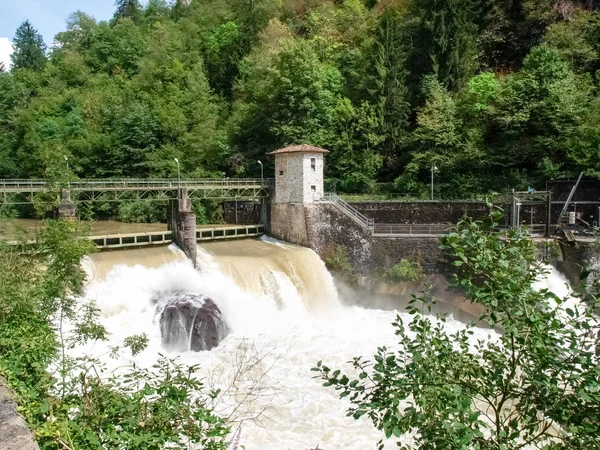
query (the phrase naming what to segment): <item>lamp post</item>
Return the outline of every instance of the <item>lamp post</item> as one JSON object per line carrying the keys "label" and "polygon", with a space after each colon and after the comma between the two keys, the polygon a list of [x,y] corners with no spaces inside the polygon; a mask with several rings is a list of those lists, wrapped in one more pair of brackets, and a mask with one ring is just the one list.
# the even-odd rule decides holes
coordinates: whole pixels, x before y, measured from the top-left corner
{"label": "lamp post", "polygon": [[260,166],[261,170],[261,185],[265,184],[264,183],[264,174],[263,169],[264,171],[263,164],[260,160],[259,160],[257,161]]}
{"label": "lamp post", "polygon": [[181,185],[180,168],[180,163],[178,159],[179,158],[174,158],[174,160],[177,164],[178,182],[178,189],[181,190]]}
{"label": "lamp post", "polygon": [[68,188],[70,189],[70,184],[69,167],[68,157],[67,155],[63,155],[64,158],[66,162],[67,175],[68,179],[67,177]]}
{"label": "lamp post", "polygon": [[437,169],[438,168],[434,165],[436,164],[432,164],[431,169],[431,199],[433,202],[434,198],[434,173]]}

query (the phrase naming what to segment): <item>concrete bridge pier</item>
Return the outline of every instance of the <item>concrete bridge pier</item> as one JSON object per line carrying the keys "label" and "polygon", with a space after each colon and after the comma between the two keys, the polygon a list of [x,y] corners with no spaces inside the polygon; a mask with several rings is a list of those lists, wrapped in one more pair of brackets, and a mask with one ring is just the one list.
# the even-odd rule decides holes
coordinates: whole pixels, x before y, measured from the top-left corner
{"label": "concrete bridge pier", "polygon": [[76,207],[75,203],[71,200],[70,191],[67,189],[61,189],[61,197],[59,203],[58,212],[59,218],[63,218],[70,219],[76,217]]}
{"label": "concrete bridge pier", "polygon": [[261,200],[259,217],[259,221],[258,223],[262,225],[266,225],[267,223],[267,202],[266,198],[262,198]]}
{"label": "concrete bridge pier", "polygon": [[169,200],[168,223],[168,229],[173,232],[173,240],[184,252],[192,262],[193,266],[196,267],[197,263],[196,230],[196,216],[191,209],[191,202],[188,195],[188,191],[185,187],[178,190],[178,198]]}

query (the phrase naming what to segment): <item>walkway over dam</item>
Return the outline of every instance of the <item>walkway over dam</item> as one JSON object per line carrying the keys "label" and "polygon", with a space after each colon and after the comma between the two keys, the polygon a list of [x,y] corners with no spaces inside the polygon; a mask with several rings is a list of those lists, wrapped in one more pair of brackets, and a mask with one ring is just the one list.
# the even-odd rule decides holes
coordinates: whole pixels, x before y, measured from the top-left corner
{"label": "walkway over dam", "polygon": [[197,199],[220,199],[224,200],[243,199],[259,199],[267,197],[273,181],[269,179],[230,179],[226,178],[212,179],[198,179],[194,178],[176,179],[85,179],[61,183],[61,186],[50,184],[47,180],[33,179],[10,179],[0,180],[0,204],[28,204],[33,203],[35,198],[44,195],[66,189],[70,194],[71,201],[75,203],[86,202],[148,200],[164,201],[176,197],[178,189],[186,189],[190,198]]}

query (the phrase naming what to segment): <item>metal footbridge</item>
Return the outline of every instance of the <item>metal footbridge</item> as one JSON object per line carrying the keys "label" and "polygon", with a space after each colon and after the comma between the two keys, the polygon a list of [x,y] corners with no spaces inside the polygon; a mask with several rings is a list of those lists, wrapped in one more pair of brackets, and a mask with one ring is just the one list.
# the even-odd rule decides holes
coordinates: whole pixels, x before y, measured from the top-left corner
{"label": "metal footbridge", "polygon": [[33,203],[36,198],[41,198],[45,195],[54,194],[59,195],[60,189],[68,189],[71,194],[71,202],[92,202],[146,200],[164,201],[177,196],[178,189],[183,188],[187,189],[189,198],[196,199],[218,199],[222,200],[245,199],[260,199],[268,196],[272,183],[271,179],[256,179],[224,178],[214,179],[198,178],[174,179],[139,179],[126,178],[122,179],[82,179],[59,184],[39,179],[8,179],[0,180],[0,204],[26,204]]}

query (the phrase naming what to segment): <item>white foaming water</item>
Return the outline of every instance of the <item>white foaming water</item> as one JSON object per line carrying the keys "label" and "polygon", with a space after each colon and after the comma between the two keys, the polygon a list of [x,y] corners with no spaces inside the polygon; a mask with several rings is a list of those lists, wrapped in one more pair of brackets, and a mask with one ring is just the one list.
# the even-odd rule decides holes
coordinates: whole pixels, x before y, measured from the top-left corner
{"label": "white foaming water", "polygon": [[[584,311],[580,299],[571,295],[572,291],[568,282],[564,275],[553,266],[549,265],[544,265],[545,274],[534,284],[534,288],[538,290],[545,289],[553,293],[562,300],[560,307],[561,311],[559,316],[566,320],[567,320],[566,309],[570,309],[573,311]],[[557,307],[556,303],[551,299],[550,304],[551,307]]]}
{"label": "white foaming water", "polygon": [[556,268],[550,265],[544,265],[543,268],[546,273],[539,281],[534,284],[534,289],[546,289],[554,293],[559,297],[564,298],[568,296],[570,292],[570,288],[566,279],[563,274],[559,272]]}
{"label": "white foaming water", "polygon": [[[147,261],[133,250],[125,252],[111,252],[92,256],[85,266],[95,281],[87,288],[86,297],[96,301],[101,311],[101,320],[111,334],[109,341],[75,349],[78,354],[108,355],[111,346],[121,345],[125,337],[145,332],[150,340],[149,347],[135,358],[123,350],[113,365],[126,366],[133,362],[142,366],[151,366],[162,352],[160,331],[151,300],[162,292],[183,291],[206,295],[214,300],[223,313],[231,332],[217,348],[206,352],[187,352],[179,355],[183,362],[202,366],[197,376],[205,378],[207,385],[224,390],[215,405],[218,412],[241,425],[240,444],[249,450],[307,450],[319,446],[327,450],[371,449],[382,436],[368,419],[355,420],[344,415],[349,402],[339,399],[331,388],[324,388],[310,370],[320,359],[330,367],[344,369],[351,375],[351,368],[345,363],[356,356],[371,358],[379,346],[394,347],[397,341],[391,324],[396,317],[397,311],[383,311],[341,306],[332,279],[317,255],[310,250],[280,243],[245,240],[244,241],[211,243],[199,247],[199,273],[176,252],[164,249],[157,255],[146,255]],[[462,328],[461,323],[451,320],[447,323],[450,329]],[[476,330],[475,338],[487,337],[490,331]],[[127,265],[128,261],[135,261],[136,265]]]}

